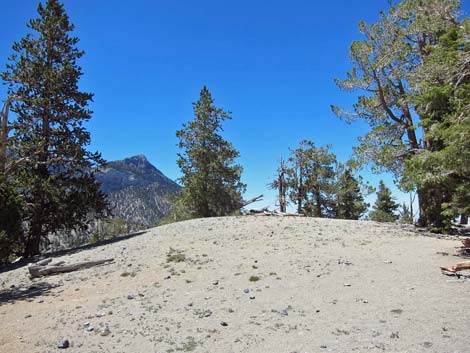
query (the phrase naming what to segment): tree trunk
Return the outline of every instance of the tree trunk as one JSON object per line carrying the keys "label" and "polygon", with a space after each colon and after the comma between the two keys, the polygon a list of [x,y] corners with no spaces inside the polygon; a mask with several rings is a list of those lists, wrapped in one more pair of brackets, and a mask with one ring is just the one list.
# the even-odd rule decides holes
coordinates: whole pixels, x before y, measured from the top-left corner
{"label": "tree trunk", "polygon": [[468,213],[464,213],[466,214],[461,214],[460,217],[460,224],[463,225],[467,225],[468,223]]}
{"label": "tree trunk", "polygon": [[302,208],[303,190],[303,181],[302,170],[300,171],[299,182],[297,198],[297,213],[300,214],[302,213]]}
{"label": "tree trunk", "polygon": [[280,179],[279,194],[279,195],[280,212],[285,214],[286,210],[286,195],[284,181],[283,179]]}
{"label": "tree trunk", "polygon": [[428,220],[427,216],[426,211],[428,207],[428,201],[427,192],[421,188],[419,186],[417,189],[418,202],[419,212],[419,217],[417,223],[418,226],[422,227],[426,227],[428,224]]}
{"label": "tree trunk", "polygon": [[319,188],[317,187],[315,191],[315,196],[316,200],[315,201],[315,217],[322,217],[321,204],[321,196]]}
{"label": "tree trunk", "polygon": [[37,233],[32,230],[28,240],[26,244],[24,252],[24,256],[25,258],[29,258],[34,256],[40,254],[40,246],[41,238],[42,238],[41,234]]}

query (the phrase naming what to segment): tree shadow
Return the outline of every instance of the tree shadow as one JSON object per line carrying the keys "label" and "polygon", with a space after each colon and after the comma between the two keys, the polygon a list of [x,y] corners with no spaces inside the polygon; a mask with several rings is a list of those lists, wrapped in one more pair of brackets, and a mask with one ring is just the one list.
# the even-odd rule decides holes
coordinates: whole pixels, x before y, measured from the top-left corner
{"label": "tree shadow", "polygon": [[8,289],[0,290],[0,306],[5,305],[9,303],[11,304],[17,301],[26,300],[30,300],[36,297],[49,294],[48,293],[54,288],[58,286],[56,285],[44,282],[35,283],[27,288],[16,288],[18,287]]}
{"label": "tree shadow", "polygon": [[79,252],[100,247],[129,239],[146,233],[147,230],[137,232],[111,238],[99,241],[95,243],[91,243],[68,249],[61,250],[47,253],[47,252],[35,257],[21,260],[15,263],[7,265],[0,267],[0,273],[8,272],[16,269],[21,268],[31,263],[33,263],[46,258],[52,258],[79,253]]}

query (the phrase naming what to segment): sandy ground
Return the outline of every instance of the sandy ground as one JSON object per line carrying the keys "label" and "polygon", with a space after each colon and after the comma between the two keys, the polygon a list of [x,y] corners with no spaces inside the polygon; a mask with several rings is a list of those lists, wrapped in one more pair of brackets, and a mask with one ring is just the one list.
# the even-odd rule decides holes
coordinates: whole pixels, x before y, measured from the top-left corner
{"label": "sandy ground", "polygon": [[[452,264],[460,260],[452,255],[459,242],[449,239],[439,239],[414,233],[398,226],[364,222],[319,219],[256,217],[252,216],[196,220],[151,229],[145,234],[111,244],[77,252],[56,259],[71,263],[112,257],[116,261],[107,265],[30,281],[26,267],[0,274],[0,352],[130,352],[287,352],[470,352],[470,282],[442,275],[438,266]],[[62,339],[69,339],[70,347],[61,351],[57,346]]]}

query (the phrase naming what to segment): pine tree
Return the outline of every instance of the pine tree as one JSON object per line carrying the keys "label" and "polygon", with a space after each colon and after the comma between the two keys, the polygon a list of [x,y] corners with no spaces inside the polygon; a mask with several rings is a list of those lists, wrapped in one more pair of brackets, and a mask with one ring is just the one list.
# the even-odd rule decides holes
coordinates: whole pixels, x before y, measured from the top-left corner
{"label": "pine tree", "polygon": [[[456,0],[404,0],[392,5],[388,12],[382,11],[378,22],[368,25],[362,21],[359,25],[360,31],[365,36],[363,40],[353,42],[349,53],[354,67],[348,73],[346,79],[336,81],[340,88],[350,91],[358,89],[366,93],[358,97],[353,114],[333,106],[334,113],[350,122],[358,118],[364,120],[372,129],[360,139],[361,144],[355,149],[355,157],[362,164],[372,164],[375,171],[392,171],[400,181],[409,167],[408,161],[418,155],[426,154],[440,148],[439,141],[435,140],[423,114],[417,105],[417,99],[421,94],[419,87],[423,77],[421,68],[426,65],[434,48],[439,47],[439,36],[447,31],[458,30],[463,27],[459,22],[459,11],[460,2]],[[416,180],[410,184],[401,183],[406,191],[416,189],[418,195],[419,213],[418,225],[426,226],[435,222],[434,218],[441,206],[439,201],[435,202],[431,196],[436,195],[446,196],[441,187],[429,184],[424,186]]]}
{"label": "pine tree", "polygon": [[208,89],[204,86],[201,91],[199,100],[193,104],[194,118],[175,134],[180,139],[179,146],[182,150],[178,155],[178,164],[183,175],[179,180],[184,188],[177,204],[183,204],[189,214],[193,217],[208,217],[228,215],[242,207],[242,195],[246,186],[240,181],[242,170],[242,166],[233,163],[239,155],[230,142],[224,140],[220,134],[223,122],[231,118],[230,113],[214,106],[214,101]]}
{"label": "pine tree", "polygon": [[288,161],[289,165],[286,171],[286,179],[290,191],[289,194],[290,200],[297,205],[297,212],[316,217],[331,217],[334,197],[334,166],[336,162],[336,156],[329,152],[330,146],[322,147],[316,147],[313,141],[303,140],[298,148],[291,151],[291,155]]}
{"label": "pine tree", "polygon": [[438,38],[438,44],[429,48],[428,58],[417,73],[420,79],[417,85],[420,93],[416,98],[417,109],[422,117],[422,124],[428,132],[424,138],[425,142],[430,148],[414,156],[407,161],[405,172],[405,181],[418,184],[420,188],[427,191],[427,198],[431,201],[426,209],[435,230],[449,230],[452,219],[459,215],[464,223],[470,208],[470,195],[467,190],[470,183],[470,108],[470,47],[468,40],[470,33],[470,24],[467,18],[467,23],[458,28],[453,28],[442,32]]}
{"label": "pine tree", "polygon": [[5,182],[4,178],[0,177],[0,264],[8,263],[11,257],[21,255],[22,237],[22,205],[20,197],[14,187],[9,183]]}
{"label": "pine tree", "polygon": [[28,206],[24,210],[23,221],[26,225],[24,237],[24,255],[28,257],[40,253],[41,240],[46,240],[48,234],[67,229],[86,227],[91,212],[97,217],[103,216],[106,210],[105,196],[99,191],[99,186],[95,180],[93,170],[104,163],[99,153],[91,153],[85,148],[90,142],[90,136],[83,124],[90,119],[92,112],[86,107],[94,95],[79,91],[78,84],[82,72],[76,61],[85,53],[75,47],[79,40],[69,34],[75,28],[70,22],[63,5],[58,0],[47,0],[46,4],[39,3],[38,8],[39,17],[30,21],[28,27],[33,32],[13,45],[14,54],[10,58],[2,78],[8,86],[8,96],[21,98],[12,105],[12,110],[16,115],[11,136],[12,155],[18,167],[6,177],[15,179],[22,198]]}
{"label": "pine tree", "polygon": [[381,180],[379,184],[379,188],[377,192],[377,198],[372,210],[369,215],[370,219],[374,221],[383,222],[393,222],[397,220],[398,216],[396,212],[399,206],[394,200],[390,189],[386,187],[382,180]]}
{"label": "pine tree", "polygon": [[406,203],[403,202],[400,208],[399,213],[400,213],[399,216],[400,223],[405,224],[412,224],[413,222],[413,218],[410,207],[408,207]]}
{"label": "pine tree", "polygon": [[362,189],[361,191],[362,178],[356,179],[353,174],[350,168],[345,168],[341,164],[338,168],[338,174],[339,174],[335,189],[336,189],[335,218],[343,219],[358,220],[366,211],[369,205],[364,200]]}

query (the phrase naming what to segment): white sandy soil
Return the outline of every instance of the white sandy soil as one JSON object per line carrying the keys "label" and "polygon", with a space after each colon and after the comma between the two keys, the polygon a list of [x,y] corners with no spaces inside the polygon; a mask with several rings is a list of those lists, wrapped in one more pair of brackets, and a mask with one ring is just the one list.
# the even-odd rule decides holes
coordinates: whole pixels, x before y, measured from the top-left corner
{"label": "white sandy soil", "polygon": [[[142,235],[110,244],[72,253],[53,259],[70,263],[114,257],[114,263],[30,281],[26,267],[0,274],[0,353],[87,352],[254,352],[285,353],[326,352],[470,352],[470,282],[442,275],[438,267],[462,260],[453,256],[458,240],[421,235],[399,226],[359,221],[344,221],[308,218],[246,216],[195,220],[155,228]],[[58,343],[65,339],[71,343],[68,349],[58,349]],[[180,256],[167,257],[171,247]]]}

